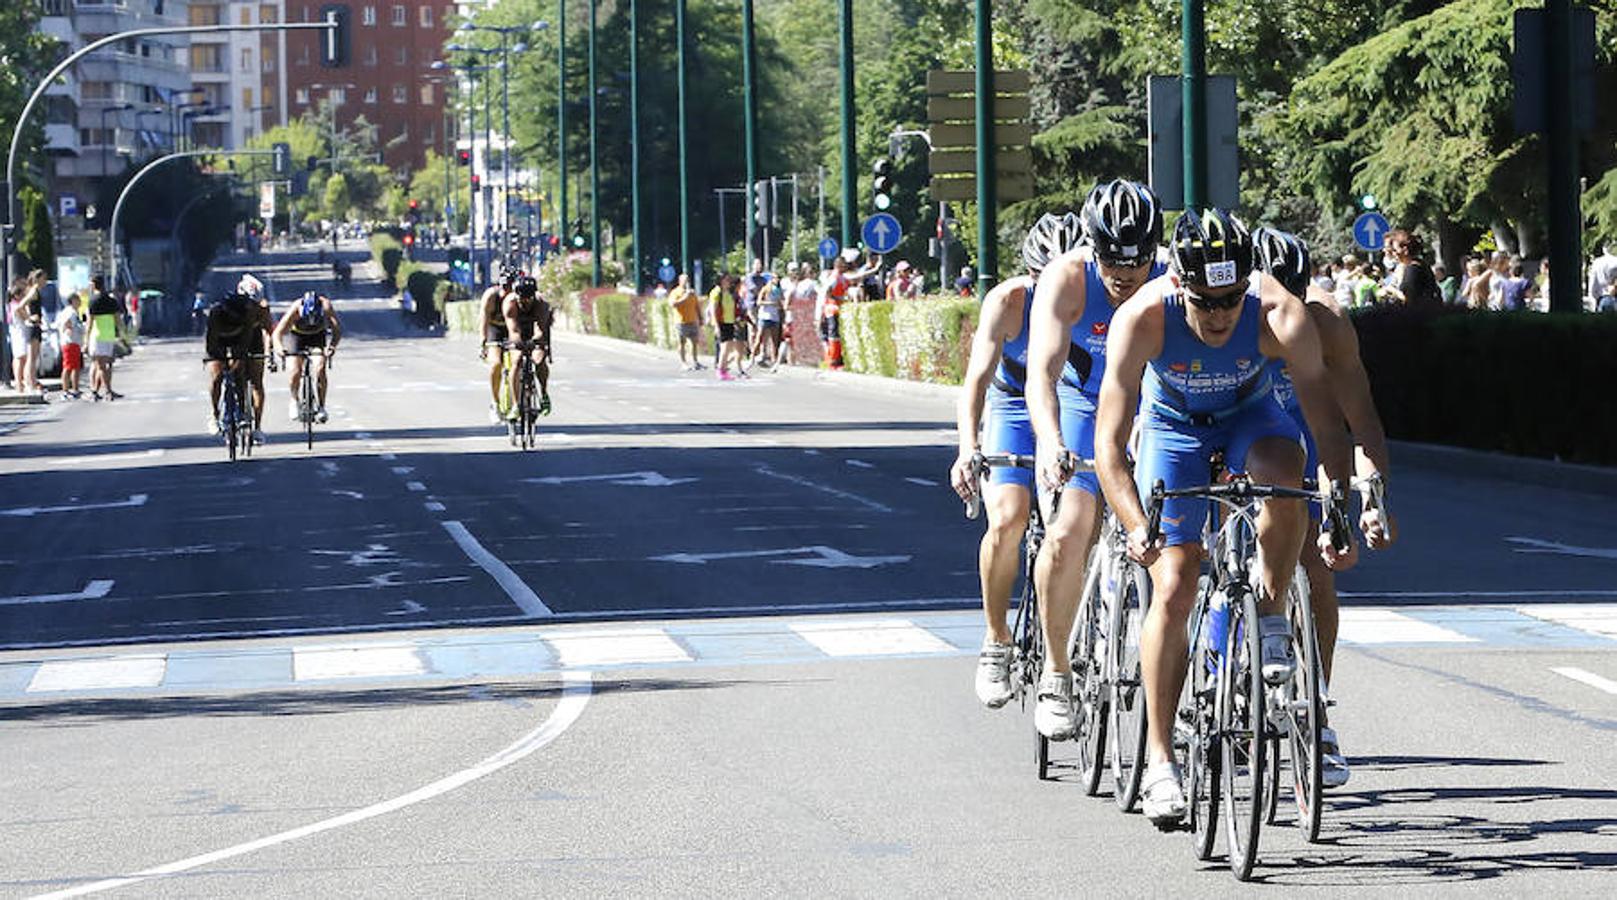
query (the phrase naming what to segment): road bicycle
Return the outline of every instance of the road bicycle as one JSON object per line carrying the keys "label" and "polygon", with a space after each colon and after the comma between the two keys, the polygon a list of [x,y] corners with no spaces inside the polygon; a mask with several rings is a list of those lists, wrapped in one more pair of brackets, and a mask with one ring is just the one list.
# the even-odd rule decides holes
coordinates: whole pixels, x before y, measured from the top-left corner
{"label": "road bicycle", "polygon": [[1083,725],[1080,741],[1080,782],[1088,795],[1097,795],[1108,763],[1113,776],[1114,800],[1122,811],[1129,812],[1137,805],[1143,775],[1147,723],[1140,660],[1140,637],[1150,602],[1150,581],[1145,569],[1128,558],[1126,533],[1113,513],[1107,509],[1096,546],[1092,551],[1074,638],[1074,689]]}
{"label": "road bicycle", "polygon": [[257,353],[241,354],[227,347],[224,359],[204,358],[204,362],[223,361],[225,366],[217,411],[221,437],[226,445],[229,461],[236,461],[239,456],[251,456],[256,417],[249,377],[245,371],[248,360],[263,360],[265,355]]}
{"label": "road bicycle", "polygon": [[302,374],[299,379],[298,402],[298,420],[304,426],[306,441],[306,448],[312,450],[313,429],[320,406],[318,395],[317,381],[312,361],[315,356],[325,356],[328,369],[331,364],[331,356],[329,350],[323,347],[311,347],[289,353],[283,352],[283,358],[295,357],[303,360]]}
{"label": "road bicycle", "polygon": [[1336,494],[1326,498],[1307,490],[1254,483],[1244,474],[1199,487],[1166,491],[1161,480],[1153,486],[1148,513],[1148,539],[1159,537],[1163,502],[1173,498],[1202,498],[1211,501],[1205,532],[1208,561],[1189,623],[1190,662],[1176,727],[1176,742],[1184,751],[1189,822],[1198,859],[1211,859],[1221,805],[1224,812],[1229,865],[1238,880],[1247,881],[1255,864],[1262,823],[1270,817],[1277,760],[1272,752],[1280,739],[1297,742],[1294,770],[1305,774],[1297,792],[1317,815],[1319,772],[1319,721],[1323,704],[1319,693],[1318,654],[1306,581],[1294,578],[1285,601],[1298,663],[1290,680],[1271,688],[1261,675],[1262,637],[1258,626],[1259,576],[1255,520],[1264,500],[1326,500],[1328,515],[1324,526],[1336,547],[1345,550],[1351,537]]}
{"label": "road bicycle", "polygon": [[[537,366],[530,351],[537,345],[532,341],[507,341],[500,345],[506,350],[501,391],[500,413],[505,420],[511,445],[526,450],[535,448],[537,442],[537,423],[539,416],[540,389]],[[514,389],[520,384],[521,391]]]}

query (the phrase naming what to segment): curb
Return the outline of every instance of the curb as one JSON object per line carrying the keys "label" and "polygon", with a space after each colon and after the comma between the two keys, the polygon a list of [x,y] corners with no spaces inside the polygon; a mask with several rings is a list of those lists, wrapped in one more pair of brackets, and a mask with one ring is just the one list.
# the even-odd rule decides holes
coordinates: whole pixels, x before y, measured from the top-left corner
{"label": "curb", "polygon": [[14,394],[0,395],[0,406],[25,406],[44,405],[48,402],[43,395],[29,394],[24,395]]}

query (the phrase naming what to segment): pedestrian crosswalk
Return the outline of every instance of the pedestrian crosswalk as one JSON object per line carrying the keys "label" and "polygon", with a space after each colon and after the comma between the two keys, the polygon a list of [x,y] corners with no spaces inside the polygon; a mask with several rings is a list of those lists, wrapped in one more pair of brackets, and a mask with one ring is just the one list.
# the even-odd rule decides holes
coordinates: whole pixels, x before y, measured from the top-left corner
{"label": "pedestrian crosswalk", "polygon": [[[129,651],[52,658],[22,655],[0,662],[0,701],[135,692],[183,693],[188,691],[311,688],[418,680],[457,680],[535,676],[567,669],[643,669],[868,659],[967,656],[976,654],[984,634],[981,614],[972,610],[905,614],[687,620],[650,624],[545,626],[287,644],[283,646],[200,644],[167,652]],[[1527,606],[1353,607],[1342,609],[1340,639],[1344,645],[1470,649],[1523,648],[1617,648],[1617,604],[1544,604]]]}

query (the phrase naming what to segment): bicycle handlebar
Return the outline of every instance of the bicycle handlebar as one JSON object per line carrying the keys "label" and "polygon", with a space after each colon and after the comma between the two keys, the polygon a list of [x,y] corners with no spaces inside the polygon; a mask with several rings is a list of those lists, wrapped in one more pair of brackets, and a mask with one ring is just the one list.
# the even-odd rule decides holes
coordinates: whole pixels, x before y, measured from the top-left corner
{"label": "bicycle handlebar", "polygon": [[1147,511],[1148,519],[1147,544],[1154,544],[1161,536],[1161,519],[1166,499],[1179,498],[1201,498],[1237,503],[1255,500],[1288,499],[1322,501],[1328,510],[1321,531],[1330,535],[1333,547],[1339,552],[1345,552],[1351,546],[1351,532],[1344,512],[1346,489],[1340,482],[1334,483],[1328,494],[1311,490],[1255,483],[1244,475],[1225,483],[1204,485],[1190,488],[1166,489],[1161,478],[1154,483]]}

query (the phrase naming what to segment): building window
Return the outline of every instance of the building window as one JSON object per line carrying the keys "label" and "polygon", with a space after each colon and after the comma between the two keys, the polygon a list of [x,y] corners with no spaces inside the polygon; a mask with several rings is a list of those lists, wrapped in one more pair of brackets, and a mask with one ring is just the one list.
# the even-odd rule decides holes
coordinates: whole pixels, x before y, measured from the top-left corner
{"label": "building window", "polygon": [[426,127],[423,139],[423,143],[429,145],[433,144],[436,139],[436,128],[435,123],[428,123]]}
{"label": "building window", "polygon": [[396,27],[402,27],[408,25],[407,11],[405,6],[401,5],[392,5],[392,24]]}
{"label": "building window", "polygon": [[395,58],[395,64],[402,66],[408,64],[408,46],[400,46],[396,47]]}
{"label": "building window", "polygon": [[407,89],[404,85],[394,85],[392,93],[394,104],[402,104],[407,103],[408,98]]}
{"label": "building window", "polygon": [[295,92],[295,102],[300,105],[308,105],[310,101],[309,92],[308,88],[297,88]]}
{"label": "building window", "polygon": [[434,86],[429,83],[420,86],[420,103],[424,106],[430,106],[434,105]]}
{"label": "building window", "polygon": [[275,60],[272,55],[266,54],[262,59],[262,71],[267,74],[271,74],[276,71],[275,64]]}
{"label": "building window", "polygon": [[335,106],[342,106],[346,101],[346,89],[343,87],[332,87],[328,89],[327,97],[329,102]]}
{"label": "building window", "polygon": [[365,90],[363,101],[364,103],[373,105],[378,102],[378,90],[374,87],[370,87]]}
{"label": "building window", "polygon": [[373,45],[364,48],[362,56],[362,64],[369,67],[373,67],[377,65],[378,61],[378,53],[376,47]]}
{"label": "building window", "polygon": [[209,5],[191,5],[188,12],[189,17],[188,21],[191,26],[215,26],[220,24],[220,7]]}
{"label": "building window", "polygon": [[376,10],[374,5],[366,5],[362,11],[362,24],[366,26],[374,26],[376,23]]}
{"label": "building window", "polygon": [[249,25],[253,24],[252,19],[252,13],[251,9],[247,7],[243,7],[240,11],[239,18],[239,24],[244,25]]}
{"label": "building window", "polygon": [[240,70],[243,72],[252,72],[254,69],[251,48],[242,48],[240,52]]}
{"label": "building window", "polygon": [[268,5],[261,5],[259,11],[259,19],[261,23],[272,24],[278,22],[278,12],[275,6]]}
{"label": "building window", "polygon": [[422,6],[420,9],[420,27],[425,28],[433,28],[433,12],[431,6]]}
{"label": "building window", "polygon": [[311,53],[309,45],[303,43],[299,48],[299,52],[295,62],[296,66],[305,67],[310,65],[310,59]]}
{"label": "building window", "polygon": [[221,57],[222,45],[202,44],[195,44],[190,48],[191,58],[191,71],[202,73],[215,73],[224,71],[223,61]]}

